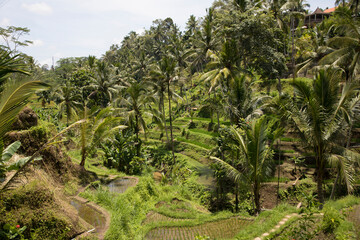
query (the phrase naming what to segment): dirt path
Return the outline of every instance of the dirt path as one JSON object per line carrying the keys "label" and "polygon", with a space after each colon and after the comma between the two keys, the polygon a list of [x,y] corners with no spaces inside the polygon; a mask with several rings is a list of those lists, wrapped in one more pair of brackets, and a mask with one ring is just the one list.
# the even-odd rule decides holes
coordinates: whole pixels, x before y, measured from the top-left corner
{"label": "dirt path", "polygon": [[355,205],[357,206],[354,206],[352,211],[349,213],[348,218],[349,221],[353,222],[357,236],[357,239],[360,239],[360,205]]}

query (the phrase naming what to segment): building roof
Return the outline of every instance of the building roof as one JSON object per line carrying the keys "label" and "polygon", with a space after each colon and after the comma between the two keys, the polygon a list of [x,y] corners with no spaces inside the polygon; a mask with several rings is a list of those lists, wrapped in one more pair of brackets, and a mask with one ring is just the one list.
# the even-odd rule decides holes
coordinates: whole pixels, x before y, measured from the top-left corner
{"label": "building roof", "polygon": [[331,13],[335,11],[336,9],[336,7],[332,7],[334,8],[331,8],[324,10],[324,13]]}
{"label": "building roof", "polygon": [[324,13],[319,7],[311,14],[320,14]]}

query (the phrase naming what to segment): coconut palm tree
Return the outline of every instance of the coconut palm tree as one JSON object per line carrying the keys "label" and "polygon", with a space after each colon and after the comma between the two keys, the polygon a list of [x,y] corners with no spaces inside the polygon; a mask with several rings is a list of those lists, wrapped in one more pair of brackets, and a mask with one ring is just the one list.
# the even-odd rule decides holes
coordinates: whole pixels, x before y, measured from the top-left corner
{"label": "coconut palm tree", "polygon": [[95,99],[96,102],[103,107],[107,107],[112,101],[114,97],[118,92],[118,78],[116,74],[115,69],[104,61],[100,61],[96,63],[95,79],[94,77],[91,85],[90,86],[93,90],[89,97],[91,99]]}
{"label": "coconut palm tree", "polygon": [[265,178],[270,176],[271,170],[272,153],[268,143],[270,139],[267,134],[268,128],[267,120],[263,117],[252,121],[251,123],[242,125],[240,129],[231,128],[232,138],[236,145],[241,155],[238,161],[233,161],[231,164],[221,159],[214,157],[210,157],[221,165],[226,171],[228,176],[238,185],[244,182],[251,185],[254,198],[255,208],[255,213],[257,214],[261,211],[260,200],[260,187],[261,183]]}
{"label": "coconut palm tree", "polygon": [[91,149],[99,146],[101,142],[105,140],[115,132],[126,128],[126,126],[119,124],[121,119],[121,118],[113,116],[112,111],[114,110],[110,107],[104,108],[99,111],[94,108],[90,110],[86,108],[86,101],[83,106],[82,117],[82,121],[80,126],[80,130],[81,158],[80,166],[84,167],[87,158]]}
{"label": "coconut palm tree", "polygon": [[8,79],[8,74],[13,73],[19,73],[28,74],[25,70],[25,66],[21,64],[18,56],[10,57],[10,53],[4,50],[0,50],[0,82],[2,85],[0,92],[0,158],[2,158],[3,149],[4,149],[3,141],[6,133],[10,130],[14,120],[17,115],[21,110],[28,102],[29,98],[37,91],[43,90],[47,89],[47,85],[41,82],[36,80],[26,79],[18,81]]}
{"label": "coconut palm tree", "polygon": [[349,9],[340,7],[336,12],[335,16],[337,16],[339,20],[336,26],[336,30],[340,35],[332,38],[328,40],[328,45],[333,51],[321,59],[320,64],[324,65],[329,64],[344,69],[346,76],[346,81],[350,81],[354,79],[359,75],[360,71],[360,33],[359,22],[355,19],[353,19],[351,11]]}
{"label": "coconut palm tree", "polygon": [[73,118],[77,116],[77,110],[81,107],[81,103],[78,101],[81,99],[81,95],[77,93],[75,87],[71,86],[69,82],[66,82],[64,85],[60,86],[54,94],[56,99],[55,102],[57,103],[59,110],[59,117],[61,120],[65,114],[66,116],[66,123],[68,127],[69,125],[69,121],[73,119]]}
{"label": "coconut palm tree", "polygon": [[[340,95],[340,72],[332,69],[321,69],[315,77],[312,86],[305,82],[298,80],[294,81],[293,85],[296,93],[294,102],[288,101],[290,105],[288,113],[289,119],[291,123],[297,130],[307,148],[313,152],[316,160],[317,184],[317,191],[320,204],[324,204],[324,195],[322,186],[326,163],[337,156],[345,158],[349,155],[347,150],[343,147],[343,141],[339,142],[339,136],[346,136],[345,130],[348,126],[344,118],[351,118],[349,111],[349,103],[356,99],[356,90],[359,86],[354,83],[347,83],[342,87],[342,91]],[[335,158],[340,159],[340,157]]]}
{"label": "coconut palm tree", "polygon": [[237,49],[234,41],[226,41],[223,45],[222,51],[218,53],[210,50],[208,51],[207,56],[212,60],[206,65],[207,69],[205,73],[201,76],[201,80],[206,82],[210,82],[210,87],[209,92],[213,92],[211,91],[218,86],[221,86],[222,90],[225,91],[229,90],[234,82],[234,80],[239,74],[242,70],[238,67],[239,63],[239,57]]}
{"label": "coconut palm tree", "polygon": [[207,61],[207,57],[206,57],[208,50],[215,50],[218,44],[219,39],[215,30],[214,17],[214,8],[209,8],[206,15],[204,20],[200,31],[195,31],[194,36],[193,43],[193,47],[191,56],[192,60],[192,67],[198,71],[202,70],[205,65]]}
{"label": "coconut palm tree", "polygon": [[127,121],[131,126],[132,124],[136,135],[137,147],[137,155],[140,156],[140,149],[141,145],[139,135],[140,129],[143,129],[146,140],[146,132],[147,128],[146,123],[144,118],[144,114],[146,114],[145,110],[150,103],[155,101],[152,97],[148,95],[148,90],[146,86],[143,82],[138,82],[134,80],[129,82],[127,87],[123,98],[121,99],[120,104],[126,108],[125,116],[127,119]]}
{"label": "coconut palm tree", "polygon": [[[167,90],[168,104],[169,108],[170,138],[174,165],[175,163],[174,142],[173,142],[172,119],[172,114],[171,101],[174,94],[171,90],[170,86],[172,82],[176,80],[177,76],[176,65],[176,61],[168,56],[164,56],[158,64],[154,66],[152,71],[150,73],[151,78],[155,84],[160,101],[160,105],[161,111],[163,115],[163,121],[165,125],[166,135],[167,133],[166,122],[165,118],[164,99],[164,94]],[[167,135],[168,143],[169,139]]]}

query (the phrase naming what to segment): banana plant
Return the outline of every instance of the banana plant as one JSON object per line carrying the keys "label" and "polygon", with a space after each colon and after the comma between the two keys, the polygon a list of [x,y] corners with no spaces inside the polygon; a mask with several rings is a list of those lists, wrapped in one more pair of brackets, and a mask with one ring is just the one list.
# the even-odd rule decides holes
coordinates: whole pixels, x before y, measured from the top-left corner
{"label": "banana plant", "polygon": [[[20,141],[16,141],[11,144],[5,149],[1,152],[0,151],[1,156],[0,161],[0,178],[4,177],[6,172],[19,169],[26,163],[30,160],[30,157],[25,157],[18,160],[10,164],[7,164],[8,162],[13,156],[20,147],[21,146],[21,142]],[[37,158],[33,160],[41,160],[40,156]]]}

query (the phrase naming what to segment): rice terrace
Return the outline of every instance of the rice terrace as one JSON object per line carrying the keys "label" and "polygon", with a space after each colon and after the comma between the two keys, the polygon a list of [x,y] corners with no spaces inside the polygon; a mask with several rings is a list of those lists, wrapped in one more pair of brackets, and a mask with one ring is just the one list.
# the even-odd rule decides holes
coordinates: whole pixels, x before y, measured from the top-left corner
{"label": "rice terrace", "polygon": [[54,1],[46,0],[12,1],[0,0],[0,240],[11,240],[73,240],[221,240],[360,240],[360,7],[358,1],[247,0],[151,1],[138,0],[130,1]]}

